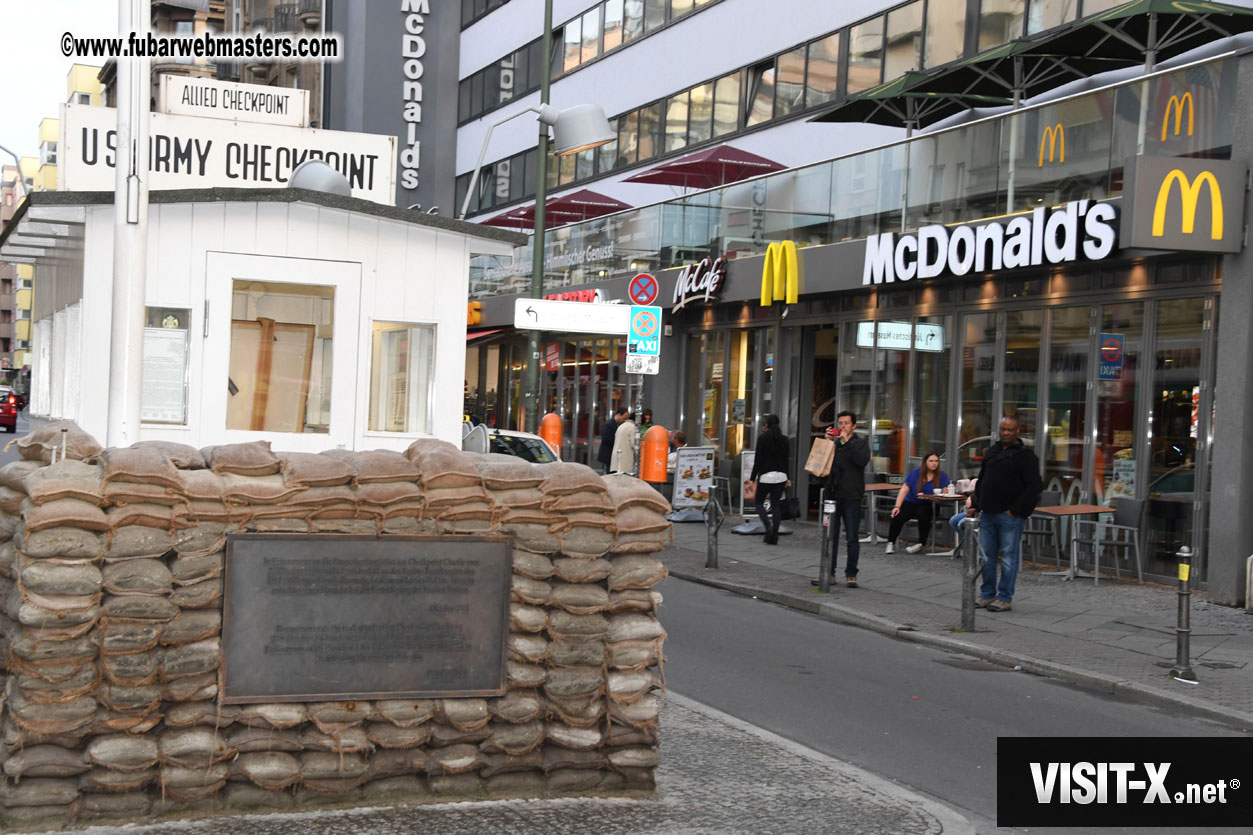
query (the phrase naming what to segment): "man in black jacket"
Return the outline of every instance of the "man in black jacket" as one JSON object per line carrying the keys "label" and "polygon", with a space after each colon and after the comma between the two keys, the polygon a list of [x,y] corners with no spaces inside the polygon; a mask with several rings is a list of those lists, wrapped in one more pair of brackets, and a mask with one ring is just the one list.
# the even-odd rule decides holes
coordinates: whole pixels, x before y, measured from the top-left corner
{"label": "man in black jacket", "polygon": [[616,432],[622,422],[626,419],[628,412],[627,408],[621,407],[616,410],[611,420],[606,420],[602,432],[601,444],[598,451],[597,460],[602,466],[604,473],[608,473],[611,461]]}
{"label": "man in black jacket", "polygon": [[848,588],[856,588],[859,557],[859,532],[865,486],[865,469],[870,459],[869,446],[865,438],[854,434],[855,414],[850,411],[841,411],[837,417],[836,428],[827,430],[827,437],[836,443],[832,466],[825,485],[827,498],[834,498],[837,512],[830,522],[830,537],[832,550],[831,583],[835,582],[841,522],[845,528],[847,552],[845,579]]}
{"label": "man in black jacket", "polygon": [[[974,495],[966,515],[980,514],[980,544],[987,559],[983,569],[980,597],[976,605],[991,612],[1010,611],[1020,559],[1021,536],[1026,520],[1034,510],[1043,487],[1038,457],[1019,440],[1019,424],[1016,417],[1008,416],[1001,419],[999,430],[1000,440],[989,447],[984,456]],[[997,585],[997,556],[1000,552],[1001,578]]]}

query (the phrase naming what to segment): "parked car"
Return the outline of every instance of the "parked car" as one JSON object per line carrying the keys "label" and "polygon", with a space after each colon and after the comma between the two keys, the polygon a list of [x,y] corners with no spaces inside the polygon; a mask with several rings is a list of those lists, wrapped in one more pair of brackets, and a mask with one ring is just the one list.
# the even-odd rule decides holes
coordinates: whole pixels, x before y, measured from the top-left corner
{"label": "parked car", "polygon": [[19,410],[17,397],[9,387],[0,386],[0,426],[5,432],[16,433],[17,414]]}
{"label": "parked car", "polygon": [[542,437],[531,433],[487,427],[483,424],[472,428],[468,422],[463,427],[462,449],[469,451],[498,453],[517,457],[532,463],[550,463],[560,461],[559,455]]}

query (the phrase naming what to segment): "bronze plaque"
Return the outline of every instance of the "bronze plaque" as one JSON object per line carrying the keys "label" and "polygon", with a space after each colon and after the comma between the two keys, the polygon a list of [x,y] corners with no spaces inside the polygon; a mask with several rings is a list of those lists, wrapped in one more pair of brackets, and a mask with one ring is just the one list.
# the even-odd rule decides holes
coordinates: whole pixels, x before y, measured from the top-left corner
{"label": "bronze plaque", "polygon": [[234,703],[500,695],[506,691],[505,656],[512,564],[509,540],[497,537],[297,535],[242,534],[228,536],[225,565],[223,631],[223,702]]}

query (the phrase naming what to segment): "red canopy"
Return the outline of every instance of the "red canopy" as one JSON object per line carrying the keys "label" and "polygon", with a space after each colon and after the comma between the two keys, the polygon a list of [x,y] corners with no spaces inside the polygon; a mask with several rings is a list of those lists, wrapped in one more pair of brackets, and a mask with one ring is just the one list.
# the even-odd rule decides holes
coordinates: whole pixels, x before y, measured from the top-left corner
{"label": "red canopy", "polygon": [[719,145],[662,164],[625,179],[624,182],[635,182],[673,185],[687,188],[706,189],[760,175],[782,170],[785,166],[760,156],[741,150],[729,145]]}
{"label": "red canopy", "polygon": [[[545,227],[550,228],[628,209],[633,207],[618,200],[590,190],[585,189],[547,199]],[[517,208],[487,220],[484,224],[511,228],[534,228],[534,204]]]}

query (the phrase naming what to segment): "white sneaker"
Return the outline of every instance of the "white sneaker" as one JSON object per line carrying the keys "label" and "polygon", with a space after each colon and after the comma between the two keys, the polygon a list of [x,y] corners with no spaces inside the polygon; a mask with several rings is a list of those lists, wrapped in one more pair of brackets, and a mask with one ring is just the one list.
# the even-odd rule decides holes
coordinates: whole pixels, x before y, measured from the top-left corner
{"label": "white sneaker", "polygon": [[924,546],[923,543],[917,543],[906,548],[906,551],[911,554],[915,554],[923,550]]}
{"label": "white sneaker", "polygon": [[892,542],[888,542],[885,549],[887,554],[893,554],[895,551],[895,544]]}

